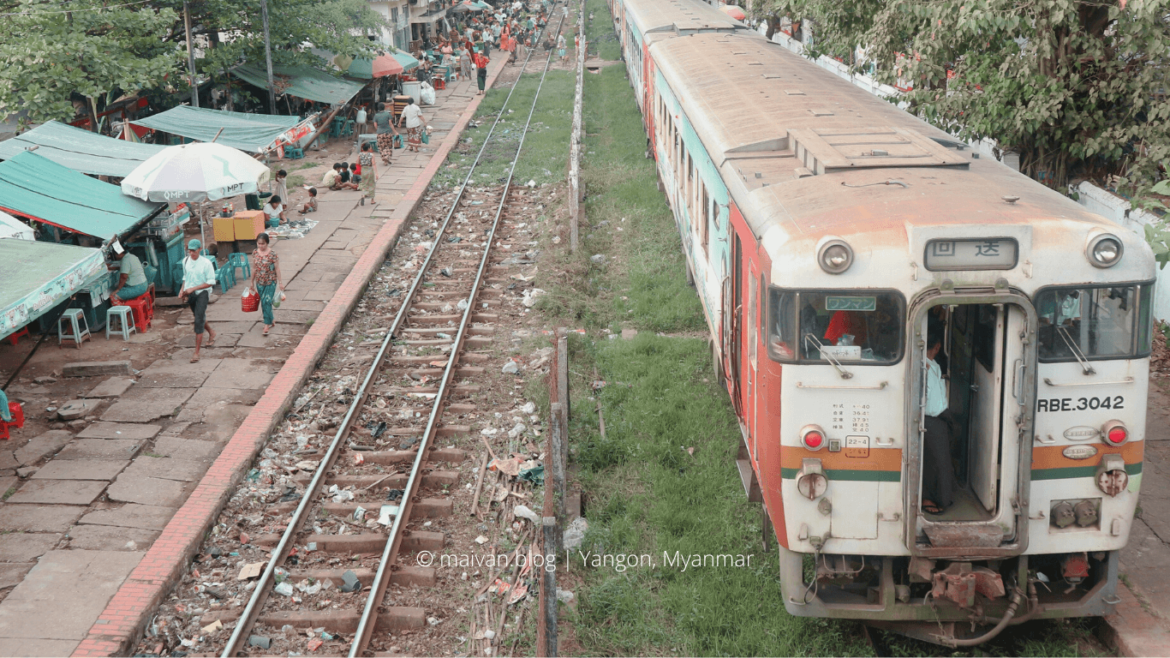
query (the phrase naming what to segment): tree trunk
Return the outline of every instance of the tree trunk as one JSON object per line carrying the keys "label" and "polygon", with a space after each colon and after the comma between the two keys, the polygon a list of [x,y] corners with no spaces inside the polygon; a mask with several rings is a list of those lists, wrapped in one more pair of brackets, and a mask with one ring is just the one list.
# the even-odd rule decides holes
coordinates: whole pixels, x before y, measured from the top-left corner
{"label": "tree trunk", "polygon": [[89,120],[90,132],[99,133],[98,122],[96,108],[96,101],[92,97],[86,96],[86,109]]}

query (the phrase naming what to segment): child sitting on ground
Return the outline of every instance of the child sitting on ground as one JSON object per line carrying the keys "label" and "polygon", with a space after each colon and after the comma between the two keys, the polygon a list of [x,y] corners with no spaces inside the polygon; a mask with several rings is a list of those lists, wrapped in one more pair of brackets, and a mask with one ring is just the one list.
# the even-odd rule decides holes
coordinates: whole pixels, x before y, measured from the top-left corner
{"label": "child sitting on ground", "polygon": [[310,212],[314,212],[318,209],[317,192],[317,188],[313,187],[308,189],[309,198],[308,199],[300,210],[300,214],[305,214]]}

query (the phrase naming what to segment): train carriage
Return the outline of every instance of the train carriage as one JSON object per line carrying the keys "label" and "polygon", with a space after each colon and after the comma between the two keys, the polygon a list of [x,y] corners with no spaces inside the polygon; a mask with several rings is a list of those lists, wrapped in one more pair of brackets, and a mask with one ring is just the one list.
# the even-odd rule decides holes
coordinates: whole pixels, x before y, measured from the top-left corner
{"label": "train carriage", "polygon": [[[662,186],[673,211],[713,340],[715,355],[740,421],[743,438],[738,461],[747,495],[764,503],[781,550],[781,581],[787,610],[798,615],[864,619],[930,640],[952,644],[975,644],[1024,619],[1107,614],[1116,601],[1118,552],[1126,545],[1140,487],[1152,318],[1153,257],[1145,241],[997,162],[985,160],[949,136],[756,35],[713,32],[660,40],[648,45],[640,90]],[[924,477],[932,483],[944,467],[954,476],[954,503],[938,514],[925,498]],[[950,438],[946,455],[928,451],[926,428],[945,417]],[[942,370],[942,397],[926,398],[930,367]],[[643,0],[624,0],[625,16],[634,16]],[[628,61],[637,40],[623,42]]]}
{"label": "train carriage", "polygon": [[631,83],[637,91],[636,101],[645,118],[647,132],[653,132],[652,115],[644,110],[652,94],[654,73],[652,59],[648,57],[649,48],[654,42],[696,34],[714,33],[739,34],[762,38],[745,25],[709,4],[696,0],[644,0],[637,2],[621,2],[615,19],[617,30]]}

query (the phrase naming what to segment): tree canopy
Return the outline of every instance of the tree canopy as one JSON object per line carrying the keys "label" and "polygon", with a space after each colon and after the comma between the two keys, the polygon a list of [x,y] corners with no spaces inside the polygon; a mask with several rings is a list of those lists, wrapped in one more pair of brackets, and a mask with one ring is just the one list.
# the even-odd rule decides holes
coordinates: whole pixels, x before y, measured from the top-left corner
{"label": "tree canopy", "polygon": [[812,20],[817,39],[810,55],[827,54],[860,68],[869,62],[854,61],[855,48],[862,47],[883,83],[901,78],[914,84],[903,100],[909,101],[913,112],[962,139],[996,139],[1002,149],[1019,152],[1021,171],[1058,189],[1076,178],[1111,179],[1124,194],[1141,196],[1165,175],[1170,158],[1170,101],[1167,97],[1170,65],[1170,0],[855,0],[846,4],[833,0],[765,0],[763,12]]}
{"label": "tree canopy", "polygon": [[[31,124],[51,120],[71,121],[76,113],[71,99],[83,98],[95,112],[116,94],[146,91],[183,92],[188,86],[182,0],[148,0],[127,3],[104,0],[72,0],[66,5],[35,0],[0,0],[0,18],[6,29],[0,45],[0,117],[24,110]],[[355,57],[372,53],[376,45],[363,35],[366,30],[380,30],[386,21],[363,0],[268,0],[273,63],[324,65],[323,61],[308,51],[308,46]],[[189,4],[195,41],[208,43],[196,65],[200,76],[218,76],[239,62],[265,63],[260,0],[191,0]]]}

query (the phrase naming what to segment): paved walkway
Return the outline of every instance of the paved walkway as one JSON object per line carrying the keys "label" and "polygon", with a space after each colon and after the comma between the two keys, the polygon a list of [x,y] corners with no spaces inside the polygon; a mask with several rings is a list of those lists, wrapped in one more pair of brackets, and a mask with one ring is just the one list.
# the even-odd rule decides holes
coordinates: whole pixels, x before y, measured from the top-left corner
{"label": "paved walkway", "polygon": [[[133,340],[125,349],[139,350],[146,343],[170,355],[153,360],[138,375],[93,377],[83,422],[42,433],[22,444],[19,438],[0,449],[0,492],[14,490],[0,508],[0,655],[107,655],[128,649],[162,597],[187,566],[204,533],[344,321],[366,283],[388,255],[400,228],[459,136],[448,133],[465,125],[479,103],[472,82],[461,81],[438,93],[437,105],[423,110],[434,132],[421,154],[399,152],[376,186],[376,203],[361,204],[360,192],[325,192],[318,212],[308,216],[320,223],[302,239],[278,241],[273,247],[280,255],[288,299],[276,312],[276,329],[265,337],[257,315],[240,311],[241,283],[210,305],[207,319],[219,333],[215,347],[204,349],[199,364],[188,363],[194,344],[189,311],[159,309],[154,330]],[[125,348],[99,337],[80,351],[78,361]],[[53,391],[23,380],[12,395],[39,403]],[[492,81],[505,65],[501,56],[490,68]]]}

